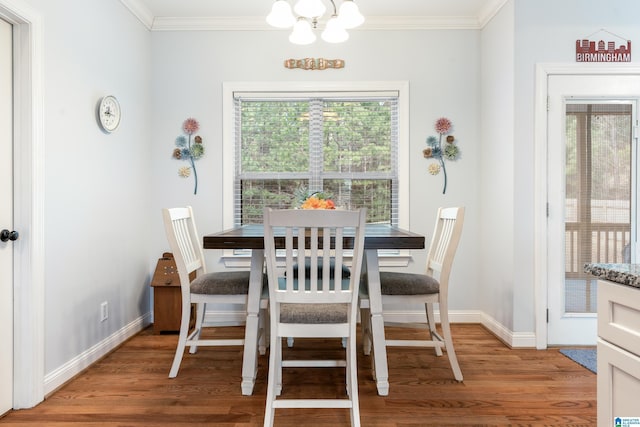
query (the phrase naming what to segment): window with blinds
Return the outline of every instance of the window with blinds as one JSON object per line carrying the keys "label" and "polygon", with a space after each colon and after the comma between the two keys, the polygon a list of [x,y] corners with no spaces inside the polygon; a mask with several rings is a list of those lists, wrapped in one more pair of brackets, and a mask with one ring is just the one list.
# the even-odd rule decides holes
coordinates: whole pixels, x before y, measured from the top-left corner
{"label": "window with blinds", "polygon": [[234,225],[241,225],[262,222],[263,207],[286,208],[298,207],[305,196],[319,191],[333,200],[338,208],[348,209],[367,207],[368,223],[383,223],[398,225],[398,93],[371,93],[315,93],[311,94],[245,93],[234,93]]}

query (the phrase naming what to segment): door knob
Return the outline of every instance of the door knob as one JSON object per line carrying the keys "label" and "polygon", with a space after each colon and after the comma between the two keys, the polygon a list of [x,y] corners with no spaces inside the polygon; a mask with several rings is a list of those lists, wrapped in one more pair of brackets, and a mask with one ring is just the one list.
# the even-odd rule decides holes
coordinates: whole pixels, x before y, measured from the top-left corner
{"label": "door knob", "polygon": [[16,231],[10,231],[6,229],[3,229],[0,233],[0,241],[5,242],[10,240],[13,241],[17,240],[19,237],[19,233]]}

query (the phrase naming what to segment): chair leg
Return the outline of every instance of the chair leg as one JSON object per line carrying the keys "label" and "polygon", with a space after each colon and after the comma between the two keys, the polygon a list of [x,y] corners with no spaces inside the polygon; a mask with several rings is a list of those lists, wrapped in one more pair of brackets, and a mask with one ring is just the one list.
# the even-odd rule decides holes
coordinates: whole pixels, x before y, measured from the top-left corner
{"label": "chair leg", "polygon": [[350,354],[351,348],[351,341],[349,337],[342,338],[343,342],[343,347],[345,350],[345,360],[346,364],[345,375],[345,386],[346,392],[349,397],[352,395],[351,389],[351,385],[350,381],[351,375]]}
{"label": "chair leg", "polygon": [[351,427],[360,427],[360,421],[359,402],[358,389],[356,343],[355,330],[353,330],[350,337],[348,337],[347,346],[347,388],[352,407],[350,411],[351,419]]}
{"label": "chair leg", "polygon": [[268,335],[269,327],[269,316],[266,309],[259,309],[259,334],[258,349],[260,355],[265,355],[267,346],[270,339]]}
{"label": "chair leg", "polygon": [[454,376],[457,381],[462,382],[463,380],[463,376],[457,360],[457,359],[453,344],[450,326],[448,315],[448,309],[447,304],[441,301],[439,305],[440,311],[441,325],[446,348],[447,354]]}
{"label": "chair leg", "polygon": [[[206,303],[196,303],[196,318],[195,329],[196,333],[193,337],[194,340],[199,340],[201,335],[202,327],[204,319]],[[197,345],[192,345],[194,346],[190,346],[190,350],[189,351],[191,355],[197,352]],[[183,311],[184,313],[184,308]],[[188,330],[188,325],[187,328]]]}
{"label": "chair leg", "polygon": [[274,425],[274,420],[275,412],[273,403],[274,403],[276,396],[276,384],[278,380],[277,366],[277,348],[281,347],[281,339],[278,344],[277,334],[272,333],[270,343],[269,367],[265,411],[263,427],[270,427]]}
{"label": "chair leg", "polygon": [[[436,324],[434,312],[434,303],[425,303],[425,307],[429,333],[430,333],[430,341],[439,341],[436,329]],[[437,356],[443,356],[442,348],[439,346],[435,346],[434,348]]]}
{"label": "chair leg", "polygon": [[371,339],[371,321],[370,310],[367,308],[361,308],[360,313],[361,326],[363,343],[363,351],[365,355],[370,355],[371,351],[372,344]]}
{"label": "chair leg", "polygon": [[[282,337],[277,337],[277,343],[275,347],[275,355],[276,359],[275,366],[275,375],[276,373],[275,382],[275,395],[280,397],[282,389],[282,375],[283,371],[282,366],[283,360],[283,356]],[[271,350],[274,351],[274,349]]]}
{"label": "chair leg", "polygon": [[170,368],[169,378],[174,378],[177,376],[186,345],[186,343],[189,331],[190,315],[190,304],[188,301],[182,303],[182,312],[180,330],[178,341],[174,358],[171,369]]}

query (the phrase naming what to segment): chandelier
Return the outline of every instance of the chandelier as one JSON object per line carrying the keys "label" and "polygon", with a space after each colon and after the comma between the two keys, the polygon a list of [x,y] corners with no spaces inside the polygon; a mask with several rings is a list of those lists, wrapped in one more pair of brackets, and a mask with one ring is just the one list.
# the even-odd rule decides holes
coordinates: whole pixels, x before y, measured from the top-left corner
{"label": "chandelier", "polygon": [[[292,11],[288,0],[276,0],[273,5],[272,10],[266,18],[267,23],[277,28],[293,28],[292,32],[289,37],[290,42],[301,45],[312,44],[317,38],[313,30],[317,29],[319,21],[326,12],[326,7],[322,0],[297,0]],[[324,41],[331,43],[339,43],[345,41],[350,37],[346,30],[354,28],[364,23],[364,18],[353,0],[343,0],[338,12],[334,0],[330,0],[333,11],[322,32],[321,37]]]}

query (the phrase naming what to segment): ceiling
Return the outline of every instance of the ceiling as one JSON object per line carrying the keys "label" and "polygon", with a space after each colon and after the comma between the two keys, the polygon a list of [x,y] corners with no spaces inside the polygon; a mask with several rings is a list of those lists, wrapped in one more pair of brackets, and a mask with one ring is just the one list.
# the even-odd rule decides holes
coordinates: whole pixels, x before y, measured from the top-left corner
{"label": "ceiling", "polygon": [[[151,30],[203,29],[218,30],[252,30],[269,28],[264,20],[274,0],[119,0]],[[507,0],[355,0],[366,20],[361,29],[432,29],[437,28],[466,29],[478,29],[483,27]],[[330,1],[324,0],[329,9]],[[337,7],[342,0],[335,0]]]}

